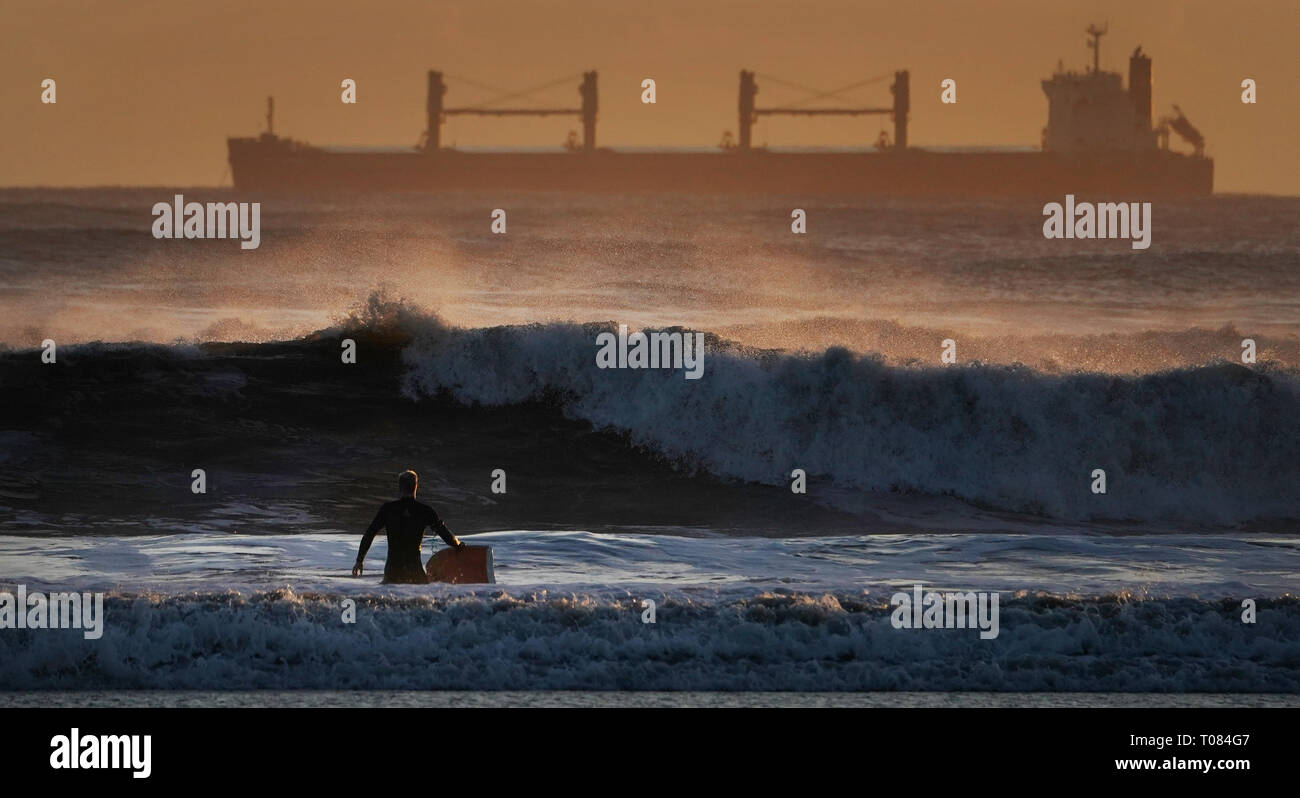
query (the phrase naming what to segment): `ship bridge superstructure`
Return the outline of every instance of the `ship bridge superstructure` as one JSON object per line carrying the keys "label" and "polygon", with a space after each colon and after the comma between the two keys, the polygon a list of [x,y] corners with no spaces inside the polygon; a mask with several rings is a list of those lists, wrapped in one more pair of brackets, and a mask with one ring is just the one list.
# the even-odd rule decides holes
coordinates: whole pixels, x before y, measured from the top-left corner
{"label": "ship bridge superstructure", "polygon": [[1041,82],[1049,103],[1048,123],[1043,135],[1043,150],[1052,153],[1146,152],[1158,149],[1168,139],[1152,124],[1152,62],[1139,45],[1131,55],[1129,61],[1129,86],[1125,90],[1121,73],[1101,71],[1100,66],[1100,42],[1108,27],[1088,27],[1089,47],[1093,52],[1093,65],[1082,72],[1068,71],[1060,65],[1051,78]]}

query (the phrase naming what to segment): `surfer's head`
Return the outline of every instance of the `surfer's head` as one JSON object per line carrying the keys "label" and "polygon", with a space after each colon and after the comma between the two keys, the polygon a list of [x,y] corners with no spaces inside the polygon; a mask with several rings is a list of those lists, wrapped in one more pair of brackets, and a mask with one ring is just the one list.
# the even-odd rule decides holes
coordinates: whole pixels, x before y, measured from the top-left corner
{"label": "surfer's head", "polygon": [[399,490],[401,496],[409,496],[414,497],[418,486],[418,475],[413,470],[407,470],[399,474],[398,478]]}

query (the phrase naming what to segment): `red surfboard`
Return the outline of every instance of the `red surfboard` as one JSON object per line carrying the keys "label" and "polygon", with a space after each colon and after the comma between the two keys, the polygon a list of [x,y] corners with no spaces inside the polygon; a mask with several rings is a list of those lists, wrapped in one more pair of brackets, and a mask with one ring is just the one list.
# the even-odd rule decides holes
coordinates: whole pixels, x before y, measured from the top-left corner
{"label": "red surfboard", "polygon": [[471,545],[467,544],[459,548],[444,548],[431,557],[426,566],[426,571],[430,582],[439,582],[456,584],[495,583],[492,550],[490,546]]}

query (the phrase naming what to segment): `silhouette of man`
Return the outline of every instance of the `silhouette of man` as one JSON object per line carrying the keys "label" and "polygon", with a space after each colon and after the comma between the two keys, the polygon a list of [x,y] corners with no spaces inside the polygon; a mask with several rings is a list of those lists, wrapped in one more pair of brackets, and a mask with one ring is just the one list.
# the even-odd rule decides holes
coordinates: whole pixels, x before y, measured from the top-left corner
{"label": "silhouette of man", "polygon": [[353,577],[363,574],[363,561],[376,533],[385,528],[389,543],[383,583],[427,583],[428,579],[420,557],[420,550],[426,528],[431,528],[450,546],[458,548],[464,545],[446,526],[432,507],[415,500],[418,484],[418,476],[414,471],[408,470],[399,474],[398,481],[400,498],[382,506],[362,538],[359,554],[352,570]]}

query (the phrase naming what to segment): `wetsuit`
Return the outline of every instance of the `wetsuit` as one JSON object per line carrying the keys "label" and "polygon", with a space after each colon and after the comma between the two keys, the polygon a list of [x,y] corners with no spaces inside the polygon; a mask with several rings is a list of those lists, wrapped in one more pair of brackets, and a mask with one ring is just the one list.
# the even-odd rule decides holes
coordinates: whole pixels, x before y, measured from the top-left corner
{"label": "wetsuit", "polygon": [[380,509],[361,540],[358,563],[363,561],[376,533],[386,528],[388,540],[388,553],[384,571],[384,582],[405,582],[426,583],[428,579],[421,561],[420,549],[426,528],[432,528],[449,546],[460,546],[460,542],[448,529],[433,509],[409,496],[384,504]]}

